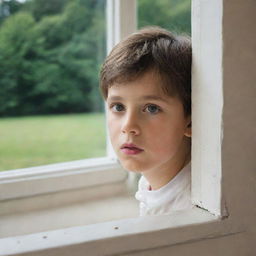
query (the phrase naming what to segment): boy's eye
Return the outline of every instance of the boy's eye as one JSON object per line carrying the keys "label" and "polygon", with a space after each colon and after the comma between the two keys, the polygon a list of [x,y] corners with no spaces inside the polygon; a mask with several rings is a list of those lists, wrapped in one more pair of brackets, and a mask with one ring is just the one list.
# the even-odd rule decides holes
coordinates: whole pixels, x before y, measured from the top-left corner
{"label": "boy's eye", "polygon": [[148,105],[147,105],[145,109],[145,111],[151,113],[151,114],[155,114],[159,112],[160,110],[161,109],[157,106],[152,104]]}
{"label": "boy's eye", "polygon": [[113,104],[109,107],[115,112],[120,112],[124,110],[124,106],[121,104],[115,103],[117,104]]}

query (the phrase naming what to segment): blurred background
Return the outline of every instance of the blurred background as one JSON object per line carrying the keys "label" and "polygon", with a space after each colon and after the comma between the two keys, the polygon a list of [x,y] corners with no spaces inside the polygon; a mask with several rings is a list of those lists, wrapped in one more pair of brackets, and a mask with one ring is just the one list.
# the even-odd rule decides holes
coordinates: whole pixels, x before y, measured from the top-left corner
{"label": "blurred background", "polygon": [[[104,111],[104,105],[98,89],[98,76],[101,65],[106,55],[106,0],[0,0],[0,170],[7,170],[82,159],[106,156],[106,133]],[[177,33],[191,34],[191,0],[137,0],[138,28],[150,25],[157,25]]]}

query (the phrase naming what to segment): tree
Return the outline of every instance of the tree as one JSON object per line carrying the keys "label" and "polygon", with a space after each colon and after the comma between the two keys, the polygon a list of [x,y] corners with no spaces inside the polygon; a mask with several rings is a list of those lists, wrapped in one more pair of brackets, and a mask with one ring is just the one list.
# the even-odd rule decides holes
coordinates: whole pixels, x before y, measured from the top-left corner
{"label": "tree", "polygon": [[19,114],[23,112],[25,108],[27,108],[29,104],[28,96],[33,86],[31,75],[31,70],[33,66],[33,59],[35,58],[37,50],[37,37],[33,30],[34,25],[35,23],[33,18],[30,14],[21,12],[11,16],[6,20],[0,30],[0,86],[1,90],[0,99],[1,103],[0,110],[0,114],[4,114],[8,115],[13,114]]}
{"label": "tree", "polygon": [[[36,114],[57,113],[98,111],[103,109],[102,103],[98,93],[98,80],[99,62],[102,62],[105,55],[105,31],[103,15],[104,5],[94,10],[88,10],[88,6],[81,6],[81,0],[75,0],[66,4],[63,8],[63,13],[42,17],[37,21],[33,18],[33,14],[23,11],[9,17],[4,24],[0,32],[0,81],[1,93],[0,97],[1,101],[0,115],[19,115]],[[29,10],[27,5],[24,9]],[[93,4],[94,0],[88,3]],[[96,50],[98,46],[101,50]]]}

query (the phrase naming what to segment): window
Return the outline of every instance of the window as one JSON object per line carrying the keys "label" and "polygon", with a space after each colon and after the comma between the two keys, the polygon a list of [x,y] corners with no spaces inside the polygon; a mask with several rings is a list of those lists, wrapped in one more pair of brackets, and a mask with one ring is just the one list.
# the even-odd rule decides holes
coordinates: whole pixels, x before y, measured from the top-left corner
{"label": "window", "polygon": [[[192,146],[193,200],[198,207],[188,211],[184,211],[164,216],[128,219],[60,230],[4,239],[0,242],[4,245],[3,253],[14,255],[20,253],[35,255],[41,255],[45,253],[56,256],[65,254],[84,255],[84,252],[91,255],[167,255],[171,253],[175,255],[255,255],[255,206],[255,171],[254,151],[256,150],[251,128],[256,126],[253,109],[255,109],[255,87],[251,86],[256,78],[253,70],[256,64],[254,47],[256,38],[254,34],[248,35],[247,27],[255,22],[254,5],[253,1],[240,1],[235,4],[221,0],[215,1],[209,1],[193,0],[192,5],[192,32],[194,52],[193,75],[193,142]],[[127,7],[129,1],[119,0],[113,0],[108,3],[118,8],[119,18],[131,17],[134,9]],[[222,186],[224,186],[232,216],[228,218],[225,213]],[[224,48],[227,53],[223,53],[222,38],[229,45]],[[241,81],[247,91],[239,90],[236,94],[233,90],[241,88]],[[235,139],[239,139],[241,146],[230,143]],[[223,89],[227,97],[223,106]],[[242,28],[234,33],[233,29],[239,25]],[[245,121],[248,126],[241,125],[241,121]],[[223,179],[222,171],[229,180]],[[238,72],[231,72],[230,66]],[[249,40],[244,40],[245,35],[249,36]],[[136,3],[130,0],[130,6]],[[242,46],[244,51],[238,54]],[[242,68],[249,61],[250,65]],[[128,23],[123,23],[125,29]],[[245,131],[241,137],[241,131]]]}
{"label": "window", "polygon": [[98,74],[100,66],[106,54],[105,0],[96,1],[44,0],[21,1],[15,0],[2,0],[0,4],[0,50],[1,54],[0,63],[1,69],[0,74],[1,100],[0,113],[0,122],[2,138],[0,146],[0,171],[16,169],[97,157],[102,157],[106,155],[104,107],[98,88]]}

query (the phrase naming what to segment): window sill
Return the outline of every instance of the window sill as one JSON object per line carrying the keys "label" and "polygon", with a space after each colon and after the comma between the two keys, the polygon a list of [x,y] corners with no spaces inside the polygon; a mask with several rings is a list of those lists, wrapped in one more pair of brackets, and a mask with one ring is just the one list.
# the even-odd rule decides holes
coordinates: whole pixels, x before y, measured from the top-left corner
{"label": "window sill", "polygon": [[1,255],[17,255],[22,253],[25,255],[46,255],[50,256],[67,255],[75,256],[87,254],[91,256],[96,255],[116,255],[139,252],[155,248],[167,247],[183,243],[194,242],[206,239],[210,239],[217,237],[231,235],[241,232],[241,230],[235,230],[235,227],[231,225],[229,219],[221,219],[199,208],[195,207],[193,209],[185,211],[175,212],[169,215],[118,220],[110,222],[101,223],[58,230],[15,237],[1,239],[2,249]]}
{"label": "window sill", "polygon": [[80,189],[81,188],[123,181],[127,178],[127,172],[121,168],[116,159],[106,158],[98,158],[62,163],[42,166],[29,168],[6,171],[0,172],[0,201],[12,199],[15,199],[56,192],[68,190]]}
{"label": "window sill", "polygon": [[[134,196],[129,192],[123,184],[110,184],[112,185],[80,190],[58,195],[54,194],[42,199],[42,197],[35,197],[28,199],[19,201],[15,201],[10,210],[10,203],[6,203],[9,207],[4,204],[1,206],[9,209],[9,213],[0,216],[0,238],[19,236],[42,232],[92,224],[115,220],[127,218],[138,217],[138,203]],[[67,202],[67,197],[77,201],[73,203],[65,202],[63,204],[63,197]],[[52,201],[56,201],[59,203],[52,206]],[[43,208],[42,205],[42,201],[45,201]],[[37,206],[39,200],[40,207]],[[100,193],[96,190],[101,190]],[[22,211],[18,209],[24,209]]]}

